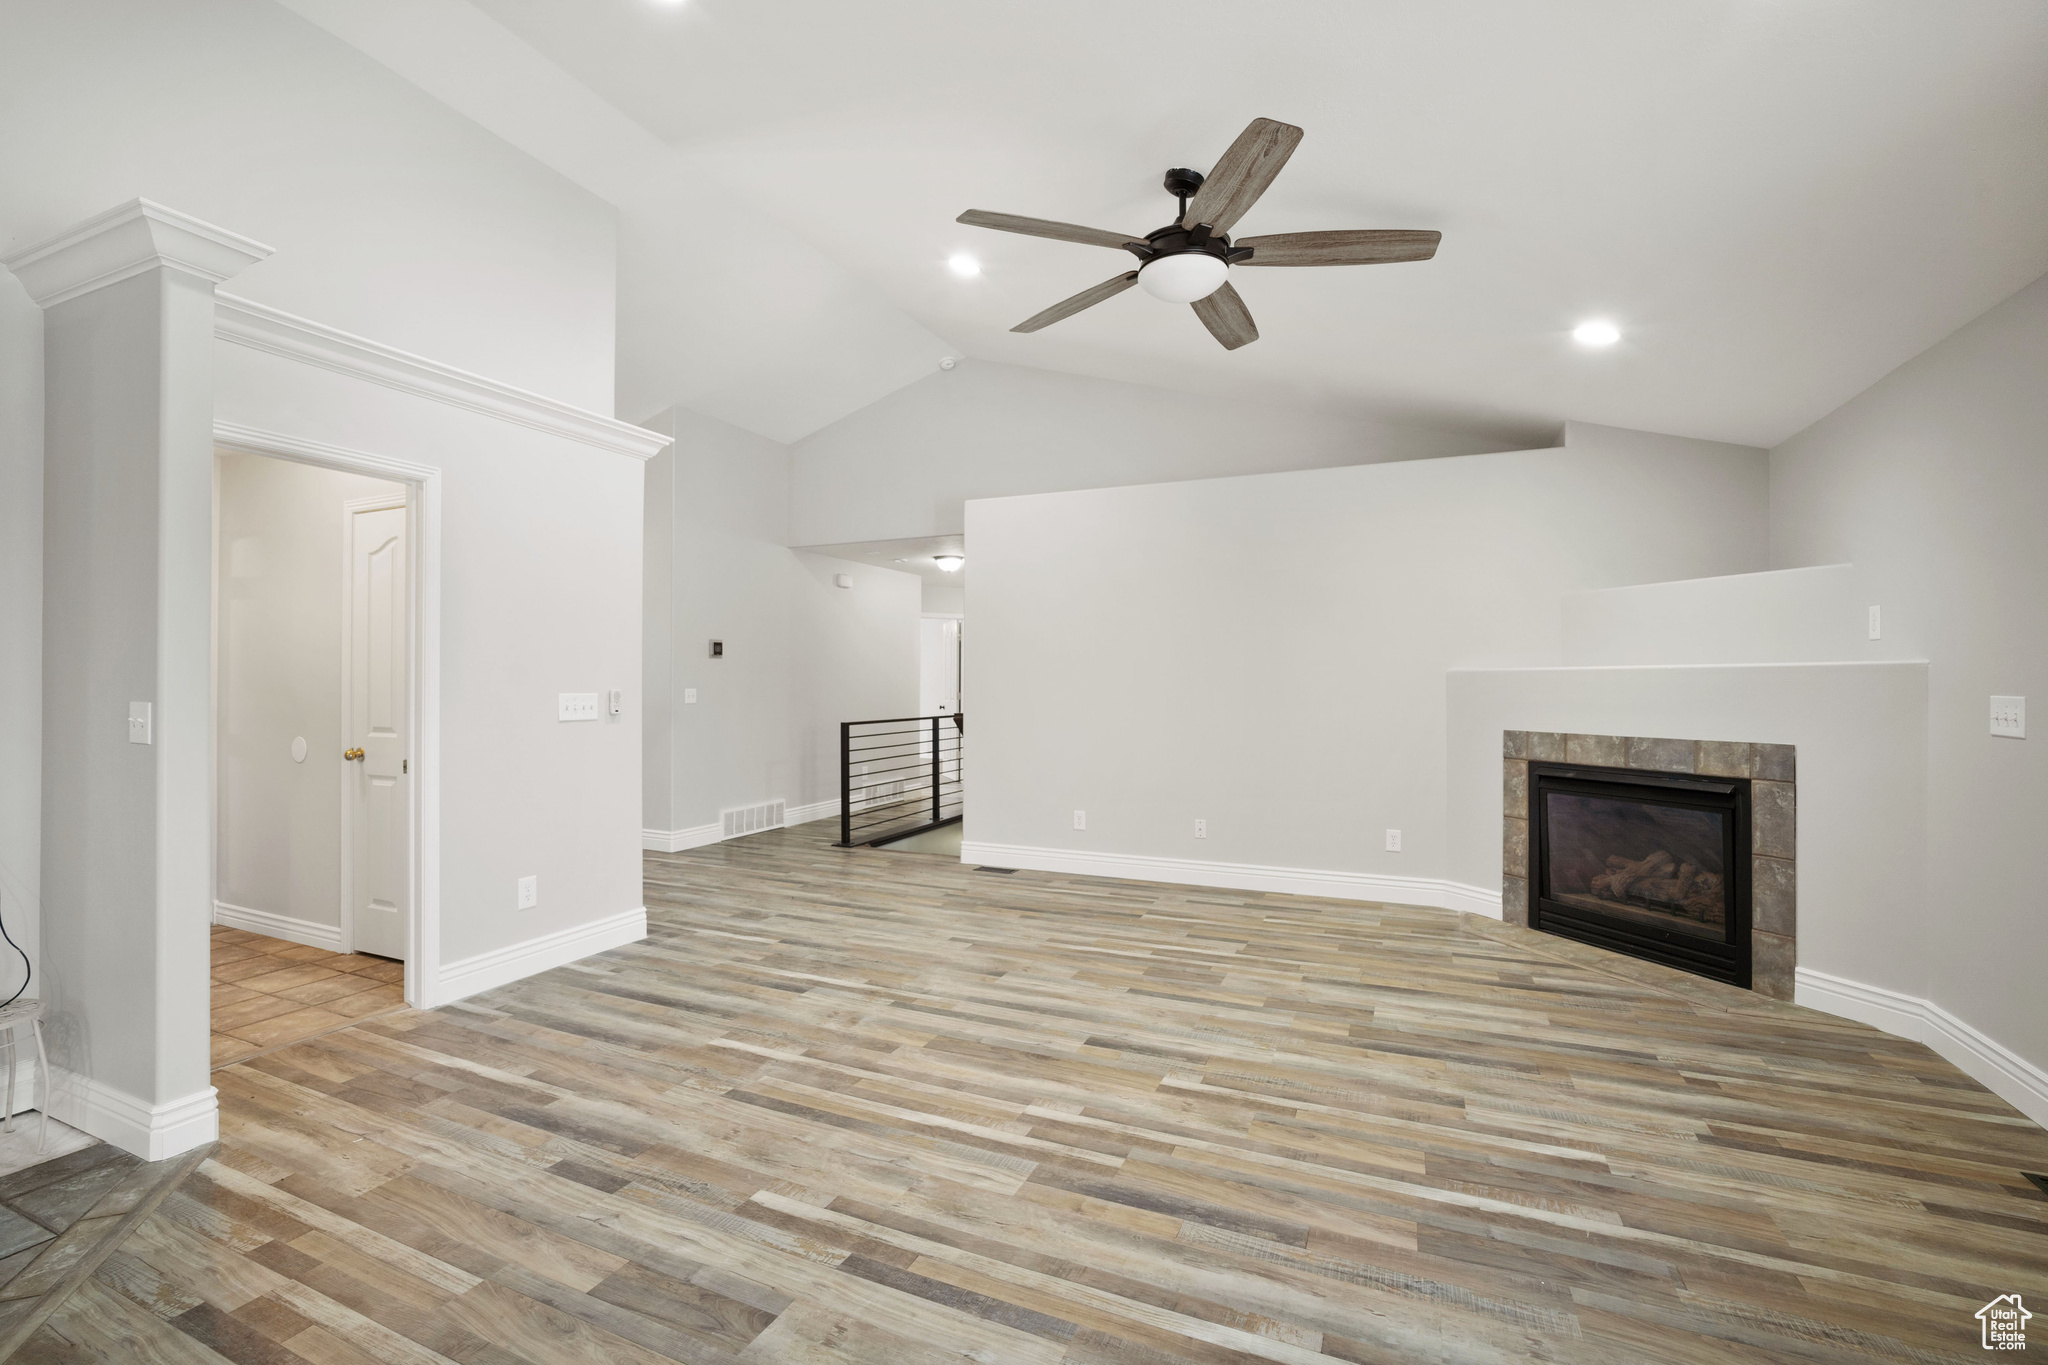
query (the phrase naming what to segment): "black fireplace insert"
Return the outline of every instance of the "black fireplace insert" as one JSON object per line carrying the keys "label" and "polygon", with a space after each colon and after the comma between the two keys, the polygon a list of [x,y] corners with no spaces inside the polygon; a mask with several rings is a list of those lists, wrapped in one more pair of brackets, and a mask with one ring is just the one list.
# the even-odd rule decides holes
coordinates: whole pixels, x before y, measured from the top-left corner
{"label": "black fireplace insert", "polygon": [[1748,988],[1751,984],[1750,781],[1532,761],[1529,767],[1530,927]]}

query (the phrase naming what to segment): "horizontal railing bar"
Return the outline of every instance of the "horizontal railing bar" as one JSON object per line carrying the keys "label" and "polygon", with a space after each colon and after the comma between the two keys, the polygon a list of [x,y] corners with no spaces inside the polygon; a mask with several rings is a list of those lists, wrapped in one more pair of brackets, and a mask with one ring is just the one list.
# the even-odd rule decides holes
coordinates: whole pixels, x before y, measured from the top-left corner
{"label": "horizontal railing bar", "polygon": [[[924,759],[928,764],[932,759],[932,749],[916,749],[907,745],[878,745],[869,749],[854,749],[848,756],[849,763],[886,763],[892,759]],[[940,749],[937,756],[948,764],[962,758],[950,749]]]}
{"label": "horizontal railing bar", "polygon": [[[917,742],[928,743],[932,736],[928,729],[917,728],[904,730],[868,732],[849,736],[849,740],[881,741],[884,745]],[[939,740],[944,747],[958,747],[964,739],[964,735],[942,730]],[[871,745],[853,745],[853,747],[875,747]]]}
{"label": "horizontal railing bar", "polygon": [[953,713],[945,713],[935,716],[922,716],[887,718],[864,721],[845,722],[851,726],[888,724],[903,724],[917,722],[928,723],[933,720],[953,721]]}

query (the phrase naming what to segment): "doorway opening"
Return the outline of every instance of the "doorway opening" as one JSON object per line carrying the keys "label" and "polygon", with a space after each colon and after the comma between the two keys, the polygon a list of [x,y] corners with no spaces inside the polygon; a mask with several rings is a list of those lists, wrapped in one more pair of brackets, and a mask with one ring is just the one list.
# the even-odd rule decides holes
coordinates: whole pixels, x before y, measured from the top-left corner
{"label": "doorway opening", "polygon": [[414,912],[416,498],[411,484],[241,450],[221,449],[215,464],[213,1057],[217,1067],[402,1007]]}

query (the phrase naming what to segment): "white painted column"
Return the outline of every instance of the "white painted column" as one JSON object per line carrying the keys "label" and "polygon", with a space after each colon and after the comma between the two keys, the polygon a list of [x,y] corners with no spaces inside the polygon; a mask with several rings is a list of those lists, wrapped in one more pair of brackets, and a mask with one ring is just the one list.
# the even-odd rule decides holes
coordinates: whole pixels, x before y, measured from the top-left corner
{"label": "white painted column", "polygon": [[[42,911],[42,987],[58,1117],[152,1161],[214,1139],[219,1125],[209,1074],[208,963],[211,825],[209,625],[215,285],[271,253],[267,247],[138,199],[4,261],[45,313],[45,404]],[[131,735],[131,706],[149,706],[148,744]]]}
{"label": "white painted column", "polygon": [[[643,848],[670,851],[667,834],[677,826],[675,792],[675,729],[679,723],[674,641],[675,499],[678,454],[672,444],[647,460],[644,477],[643,528],[642,774]],[[643,424],[667,435],[673,432],[673,409]]]}

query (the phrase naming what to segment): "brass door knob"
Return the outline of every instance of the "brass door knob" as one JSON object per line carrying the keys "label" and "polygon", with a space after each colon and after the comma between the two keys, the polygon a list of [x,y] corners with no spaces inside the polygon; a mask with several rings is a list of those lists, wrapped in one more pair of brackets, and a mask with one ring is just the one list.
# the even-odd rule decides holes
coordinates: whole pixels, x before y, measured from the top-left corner
{"label": "brass door knob", "polygon": [[362,760],[365,756],[365,751],[360,747],[349,749],[345,751],[343,756],[346,761]]}

